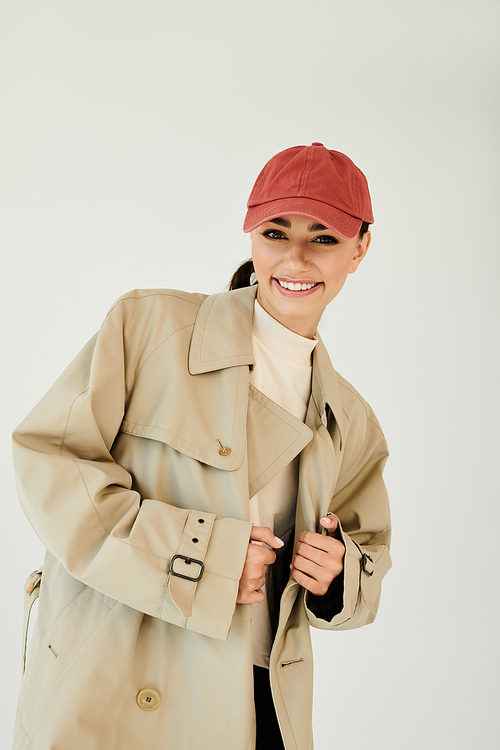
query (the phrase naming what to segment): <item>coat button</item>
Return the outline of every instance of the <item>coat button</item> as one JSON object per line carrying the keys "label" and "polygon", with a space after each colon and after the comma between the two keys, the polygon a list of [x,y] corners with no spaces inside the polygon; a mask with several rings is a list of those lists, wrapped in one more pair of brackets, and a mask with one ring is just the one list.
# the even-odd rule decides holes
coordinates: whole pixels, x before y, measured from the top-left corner
{"label": "coat button", "polygon": [[224,456],[229,456],[231,452],[231,448],[228,447],[223,445],[220,439],[216,439],[220,447],[219,451],[219,455]]}
{"label": "coat button", "polygon": [[139,691],[137,695],[137,702],[140,708],[146,711],[152,711],[158,708],[160,704],[161,700],[161,696],[159,692],[152,688],[147,688]]}

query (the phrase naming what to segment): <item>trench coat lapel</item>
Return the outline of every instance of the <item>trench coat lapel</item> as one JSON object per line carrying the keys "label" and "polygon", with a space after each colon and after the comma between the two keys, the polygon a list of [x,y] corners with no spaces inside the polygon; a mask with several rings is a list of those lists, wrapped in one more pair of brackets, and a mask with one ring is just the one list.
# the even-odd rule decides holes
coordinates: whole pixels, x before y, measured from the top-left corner
{"label": "trench coat lapel", "polygon": [[337,377],[326,348],[317,332],[318,343],[315,348],[313,358],[312,391],[311,395],[322,423],[326,428],[330,412],[338,429],[338,436],[339,449],[341,452],[343,445],[344,421],[342,405]]}
{"label": "trench coat lapel", "polygon": [[[324,344],[319,338],[313,357],[312,388],[305,425],[251,386],[243,394],[244,388],[234,389],[230,393],[235,403],[228,403],[228,392],[221,394],[221,402],[227,404],[221,419],[232,419],[232,415],[247,415],[246,431],[248,440],[249,492],[251,497],[301,451],[296,530],[309,529],[316,530],[318,519],[327,512],[339,471],[342,451],[343,415],[337,379]],[[256,286],[207,297],[202,304],[194,325],[189,354],[189,374],[198,376],[229,368],[249,370],[254,364],[251,332]],[[244,436],[235,436],[235,442],[240,446]]]}
{"label": "trench coat lapel", "polygon": [[312,389],[307,411],[305,423],[313,433],[313,440],[304,447],[300,457],[300,465],[296,523],[296,537],[305,529],[320,532],[319,519],[327,513],[338,477],[342,460],[343,438],[343,414],[337,378],[324,344],[318,335],[319,341],[314,351],[313,362]]}
{"label": "trench coat lapel", "polygon": [[248,447],[249,489],[249,497],[253,496],[283,468],[299,454],[312,438],[312,431],[303,423],[259,391],[250,385],[249,394],[247,429]]}

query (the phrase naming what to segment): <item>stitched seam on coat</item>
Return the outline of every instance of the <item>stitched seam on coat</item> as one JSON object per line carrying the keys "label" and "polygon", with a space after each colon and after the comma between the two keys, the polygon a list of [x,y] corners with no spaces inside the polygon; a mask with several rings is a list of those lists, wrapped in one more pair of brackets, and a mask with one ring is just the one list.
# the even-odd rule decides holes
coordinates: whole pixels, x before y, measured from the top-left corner
{"label": "stitched seam on coat", "polygon": [[[294,446],[298,439],[297,437],[293,443],[278,456],[273,463],[275,463],[288,451]],[[252,484],[258,481],[271,467],[268,466],[263,472],[256,477],[252,479]],[[301,451],[297,451],[295,454],[285,466],[289,464]],[[279,472],[278,468],[273,474],[269,481]]]}
{"label": "stitched seam on coat", "polygon": [[[261,406],[279,418],[283,422],[284,422],[294,429],[300,435],[299,431],[291,425],[279,414],[278,414],[267,405],[267,403],[264,403],[250,395],[248,397],[255,401]],[[294,419],[301,424],[305,424],[293,416],[290,412],[286,412],[286,410],[267,396],[261,391],[254,386],[253,385],[254,390],[258,393],[262,394],[267,399],[291,416]]]}
{"label": "stitched seam on coat", "polygon": [[[32,670],[29,679],[29,693],[27,689],[24,699],[25,708],[29,704],[33,691],[41,666],[44,647],[49,632],[51,638],[55,635],[71,616],[80,610],[92,597],[92,594],[83,602],[70,614],[62,620],[55,631],[51,632],[54,622],[47,630],[39,644]],[[89,586],[85,584],[84,588],[73,597],[56,619],[59,619],[78,599],[91,590]],[[25,718],[32,724],[31,720],[25,711],[23,714],[23,723]],[[36,665],[36,672],[33,671]]]}
{"label": "stitched seam on coat", "polygon": [[349,415],[346,411],[344,407],[342,410],[342,411],[346,418],[349,425],[351,424],[351,420]]}
{"label": "stitched seam on coat", "polygon": [[[108,610],[85,640],[81,643],[78,649],[74,653],[51,687],[46,697],[45,703],[42,706],[36,719],[39,720],[51,692],[53,691],[65,674],[67,670],[78,654],[102,624],[103,622],[110,613],[115,605],[110,606],[100,600],[104,605],[108,607]],[[35,729],[35,726],[28,715],[26,713],[26,717]],[[79,609],[87,603],[91,598],[82,603]],[[61,627],[65,623],[61,623]],[[76,613],[72,613],[72,616]]]}
{"label": "stitched seam on coat", "polygon": [[136,380],[142,370],[146,364],[156,351],[168,341],[172,336],[176,335],[181,332],[188,328],[194,328],[194,322],[187,325],[177,329],[171,333],[164,339],[160,342],[156,348],[150,353],[146,359],[142,364],[135,374],[135,378]]}
{"label": "stitched seam on coat", "polygon": [[[354,396],[364,408],[366,419],[377,428],[377,429],[382,435],[385,438],[380,426],[370,417],[367,406],[361,396],[356,392],[354,388],[350,388],[344,383],[339,383],[339,386],[342,386]],[[345,413],[347,418],[351,421],[343,407],[343,412]]]}
{"label": "stitched seam on coat", "polygon": [[[370,538],[366,543],[362,545],[363,547],[368,546],[373,539],[380,534],[384,533],[385,531],[389,529],[391,525],[391,521],[389,520],[385,527],[382,529],[373,534]],[[380,544],[384,546],[387,549],[389,549],[388,545],[385,543],[380,542]]]}
{"label": "stitched seam on coat", "polygon": [[101,526],[108,536],[111,536],[111,532],[107,529],[103,522],[97,509],[84,477],[80,467],[78,463],[78,460],[73,458],[75,464],[81,477],[89,499],[99,522]]}
{"label": "stitched seam on coat", "polygon": [[[343,485],[341,489],[337,490],[338,480],[335,490],[336,490],[330,502],[330,508],[332,502],[335,498],[340,492],[345,492],[350,485],[355,481],[358,475],[356,474],[347,484]],[[389,519],[385,527],[381,530],[377,530],[370,538],[366,544],[368,544],[374,536],[376,536],[384,531],[389,528],[391,523],[390,514],[389,515]],[[379,463],[381,459],[386,459],[387,456],[385,454],[375,461],[375,465]],[[373,455],[373,451],[370,455],[370,459]],[[359,547],[358,543],[356,541],[355,543]],[[340,477],[341,470],[340,469],[339,476]]]}
{"label": "stitched seam on coat", "polygon": [[[166,290],[162,291],[157,291],[146,294],[140,296],[126,296],[119,299],[115,302],[108,312],[104,320],[106,320],[109,316],[120,304],[131,301],[135,302],[139,302],[145,299],[148,299],[152,297],[172,297],[197,306],[200,307],[201,303],[187,299],[180,294],[176,294],[174,290]],[[131,295],[134,293],[133,292],[127,293]],[[205,295],[205,297],[209,295]]]}
{"label": "stitched seam on coat", "polygon": [[[242,383],[242,378],[244,379],[245,374],[243,370],[239,369],[237,380],[237,397],[236,404],[241,402],[240,394],[242,390],[247,391],[243,395],[244,398],[246,394],[245,425],[244,423],[246,433],[246,425],[248,417],[248,397],[249,399],[248,390],[249,380],[247,379],[246,385],[243,390]],[[235,427],[237,419],[238,414],[237,413],[238,409],[233,409],[233,418],[231,430],[231,441],[235,435]]]}
{"label": "stitched seam on coat", "polygon": [[[162,595],[158,612],[158,619],[161,619],[161,615],[166,597],[167,599],[168,586],[171,576],[172,575],[168,574],[164,587]],[[180,611],[171,596],[169,596],[169,600],[178,612]],[[187,628],[187,619],[182,614],[183,618],[183,622],[180,627]]]}
{"label": "stitched seam on coat", "polygon": [[[270,408],[267,404],[252,396],[249,390],[249,400],[251,399],[276,417],[289,427],[294,430],[297,435],[293,442],[278,455],[272,465],[277,463],[281,457],[295,445],[298,440],[302,438],[301,432],[280,415]],[[258,475],[252,479],[251,484],[253,485],[258,482],[263,475],[271,468],[269,466]],[[284,411],[286,411],[275,402],[254,386],[251,387],[256,391]],[[266,484],[280,471],[277,469],[267,481]],[[296,457],[300,451],[298,450],[288,463]],[[250,498],[255,497],[256,491],[250,495]],[[306,444],[308,444],[312,438],[311,437]],[[293,418],[293,415],[289,415]]]}
{"label": "stitched seam on coat", "polygon": [[367,414],[367,421],[374,425],[384,438],[385,440],[385,436],[380,426]]}
{"label": "stitched seam on coat", "polygon": [[163,589],[162,595],[160,600],[158,614],[158,618],[161,619],[161,614],[165,600],[167,592],[168,585],[171,575],[170,571],[169,573],[168,571],[167,575]]}
{"label": "stitched seam on coat", "polygon": [[[123,420],[123,423],[136,425],[140,427],[150,428],[164,432],[170,433],[173,436],[190,446],[198,452],[202,452],[212,456],[206,449],[202,448],[198,445],[191,443],[190,441],[174,432],[154,425],[141,423],[137,422],[131,422],[128,420]],[[120,430],[126,434],[128,434],[139,437],[145,437],[146,439],[150,436],[144,436],[132,431],[126,429],[128,428],[121,427]],[[214,459],[219,454],[213,453]]]}
{"label": "stitched seam on coat", "polygon": [[90,493],[84,477],[76,459],[73,459],[83,481],[89,499],[101,526],[106,533],[108,537],[116,539],[116,541],[120,541],[150,556],[160,560],[165,561],[167,558],[137,545],[128,538],[119,539],[113,536],[112,532],[108,530],[104,524],[96,507],[93,499]]}
{"label": "stitched seam on coat", "polygon": [[67,419],[66,423],[62,437],[61,442],[59,449],[59,455],[62,455],[62,452],[67,435],[67,433],[73,409],[78,399],[90,390],[90,387],[88,387],[85,389],[76,396],[71,405],[69,410]]}
{"label": "stitched seam on coat", "polygon": [[[297,747],[299,747],[296,738],[291,721],[286,708],[286,704],[283,695],[278,679],[277,681],[277,685],[283,705],[283,710],[286,715],[290,729],[292,735],[294,740]],[[278,725],[281,731],[281,727],[278,720]]]}
{"label": "stitched seam on coat", "polygon": [[[332,451],[335,459],[336,456],[335,449],[333,445],[333,438],[327,430],[326,431],[329,436],[330,440],[329,440],[319,431],[317,432],[318,436],[322,439],[328,448],[328,449]],[[340,452],[340,463],[339,470],[337,476],[337,481],[343,466],[345,451]],[[335,496],[336,482],[332,486],[331,493],[331,497],[330,504]]]}

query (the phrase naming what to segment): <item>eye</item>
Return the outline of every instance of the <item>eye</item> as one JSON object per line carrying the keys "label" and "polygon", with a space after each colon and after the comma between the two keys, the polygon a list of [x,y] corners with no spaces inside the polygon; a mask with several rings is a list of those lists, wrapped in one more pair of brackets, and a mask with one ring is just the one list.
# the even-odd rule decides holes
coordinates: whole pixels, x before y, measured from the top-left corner
{"label": "eye", "polygon": [[282,232],[279,230],[274,229],[270,229],[261,233],[262,235],[263,236],[269,238],[273,240],[277,240],[286,239],[286,235]]}
{"label": "eye", "polygon": [[319,236],[315,238],[312,241],[318,244],[338,244],[339,240],[333,236],[331,235],[319,235]]}

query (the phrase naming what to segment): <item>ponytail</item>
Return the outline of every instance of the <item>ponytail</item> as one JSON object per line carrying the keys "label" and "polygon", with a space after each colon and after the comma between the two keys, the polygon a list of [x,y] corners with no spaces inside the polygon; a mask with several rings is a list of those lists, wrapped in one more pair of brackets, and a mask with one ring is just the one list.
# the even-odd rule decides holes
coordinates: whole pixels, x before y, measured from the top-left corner
{"label": "ponytail", "polygon": [[250,259],[240,265],[234,274],[229,285],[229,290],[233,290],[250,286],[252,285],[250,279],[251,276],[254,271],[253,261]]}

